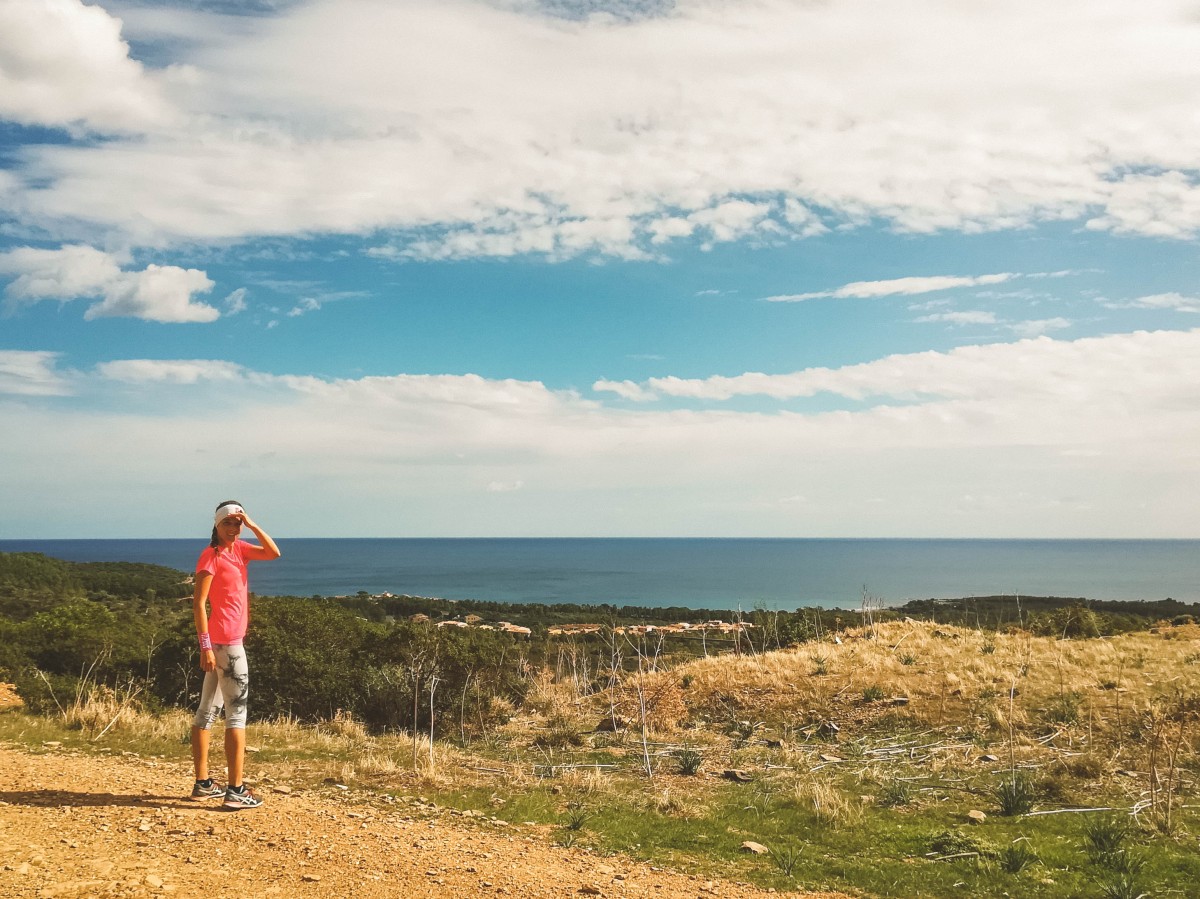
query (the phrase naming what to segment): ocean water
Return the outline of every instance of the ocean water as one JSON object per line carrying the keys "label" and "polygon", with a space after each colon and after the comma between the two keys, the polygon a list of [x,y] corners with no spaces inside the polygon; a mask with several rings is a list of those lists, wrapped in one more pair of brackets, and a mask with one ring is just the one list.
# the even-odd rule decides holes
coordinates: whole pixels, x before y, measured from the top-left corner
{"label": "ocean water", "polygon": [[[345,539],[287,538],[278,539],[283,558],[250,566],[251,589],[262,595],[344,595],[359,591],[529,603],[575,602],[723,609],[762,607],[788,610],[803,606],[858,608],[865,592],[891,606],[913,599],[1009,594],[1097,599],[1200,601],[1200,540],[710,539],[519,539]],[[0,540],[0,552],[31,551],[73,561],[128,561],[153,563],[190,571],[207,539],[183,540]]]}

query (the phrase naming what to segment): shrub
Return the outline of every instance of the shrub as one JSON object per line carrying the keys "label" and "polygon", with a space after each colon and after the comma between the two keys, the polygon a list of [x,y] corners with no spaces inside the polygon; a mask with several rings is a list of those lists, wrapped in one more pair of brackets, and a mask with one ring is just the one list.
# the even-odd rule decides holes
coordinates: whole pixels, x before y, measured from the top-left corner
{"label": "shrub", "polygon": [[1025,840],[1020,840],[1001,849],[997,854],[997,861],[1001,869],[1009,873],[1016,874],[1039,860],[1036,854],[1029,846]]}
{"label": "shrub", "polygon": [[587,822],[591,817],[591,813],[583,806],[579,803],[569,803],[564,819],[563,827],[569,831],[575,832],[579,832],[583,830]]}
{"label": "shrub", "polygon": [[944,830],[931,837],[929,844],[929,852],[941,856],[947,856],[973,854],[984,856],[990,854],[991,848],[986,842],[970,834],[955,830]]}
{"label": "shrub", "polygon": [[1127,817],[1115,815],[1098,815],[1087,818],[1084,823],[1084,833],[1087,840],[1087,849],[1092,855],[1103,857],[1117,852],[1130,833],[1131,826]]}
{"label": "shrub", "polygon": [[14,680],[16,691],[24,704],[25,710],[33,714],[48,715],[63,713],[73,700],[81,686],[79,678],[72,676],[41,672],[33,668],[25,668],[18,672]]}
{"label": "shrub", "polygon": [[882,785],[878,798],[878,803],[883,806],[890,807],[900,806],[909,804],[912,800],[913,790],[912,786],[909,782],[901,780],[891,780]]}
{"label": "shrub", "polygon": [[1082,696],[1078,692],[1069,691],[1060,695],[1053,700],[1047,710],[1046,715],[1048,721],[1057,724],[1068,725],[1077,723],[1081,717],[1081,710]]}
{"label": "shrub", "polygon": [[364,705],[364,692],[374,680],[364,670],[364,623],[342,608],[327,602],[273,597],[258,599],[247,643],[251,667],[252,712],[257,717],[291,717],[310,722],[329,720],[340,710],[360,711]]}
{"label": "shrub", "polygon": [[54,607],[38,613],[18,626],[18,638],[27,654],[40,669],[49,673],[79,675],[89,671],[93,676],[109,674],[108,664],[114,646],[123,642],[124,634],[117,625],[117,617],[102,605],[80,598],[72,598]]}
{"label": "shrub", "polygon": [[1115,873],[1098,881],[1099,896],[1103,899],[1143,899],[1150,894],[1145,890],[1137,875],[1122,873]]}
{"label": "shrub", "polygon": [[703,763],[703,754],[694,748],[687,747],[678,750],[674,753],[678,766],[678,773],[685,776],[696,776],[699,772]]}
{"label": "shrub", "polygon": [[556,715],[548,720],[546,730],[534,737],[533,746],[546,749],[559,749],[582,746],[585,740],[582,730],[576,721],[564,715]]}
{"label": "shrub", "polygon": [[999,785],[993,789],[992,794],[1000,806],[1000,814],[1009,817],[1024,814],[1031,811],[1038,797],[1036,788],[1033,782],[1025,772],[1019,771],[1013,771],[1003,779]]}
{"label": "shrub", "polygon": [[1037,616],[1031,619],[1031,628],[1034,633],[1045,636],[1055,636],[1067,639],[1082,639],[1098,637],[1101,633],[1099,620],[1095,612],[1087,607],[1076,605],[1057,609],[1047,614]]}
{"label": "shrub", "polygon": [[874,703],[882,701],[885,697],[884,689],[877,685],[869,685],[862,690],[862,699],[864,703]]}
{"label": "shrub", "polygon": [[792,877],[796,867],[802,859],[803,847],[797,844],[788,844],[768,847],[771,859],[777,868],[787,877]]}

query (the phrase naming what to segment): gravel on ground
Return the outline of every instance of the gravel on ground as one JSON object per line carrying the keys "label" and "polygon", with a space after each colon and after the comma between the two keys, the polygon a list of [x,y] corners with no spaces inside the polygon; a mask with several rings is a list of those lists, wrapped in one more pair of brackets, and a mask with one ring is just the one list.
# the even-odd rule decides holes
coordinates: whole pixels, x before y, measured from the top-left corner
{"label": "gravel on ground", "polygon": [[[617,856],[603,857],[581,849],[556,847],[542,828],[475,817],[351,790],[264,787],[262,808],[222,812],[219,799],[197,802],[186,799],[191,787],[190,763],[128,756],[96,757],[49,744],[36,750],[0,745],[0,895],[6,899],[107,899],[180,895],[256,897],[402,897],[406,899],[504,896],[537,899],[588,896],[669,899],[748,899],[781,894],[747,885],[674,871]],[[788,893],[810,899],[838,899],[835,893]]]}

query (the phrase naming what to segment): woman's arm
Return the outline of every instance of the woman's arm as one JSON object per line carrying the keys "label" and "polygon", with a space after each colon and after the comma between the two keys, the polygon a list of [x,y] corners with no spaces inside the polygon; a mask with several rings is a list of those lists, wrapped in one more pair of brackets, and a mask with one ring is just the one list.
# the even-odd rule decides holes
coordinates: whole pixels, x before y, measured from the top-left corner
{"label": "woman's arm", "polygon": [[257,547],[249,545],[243,556],[250,560],[271,560],[279,558],[281,553],[277,546],[271,537],[246,515],[244,511],[241,516],[244,525],[252,531],[260,542],[261,546]]}
{"label": "woman's arm", "polygon": [[[194,620],[198,637],[202,635],[207,636],[209,631],[207,611],[205,605],[207,601],[213,575],[209,572],[196,572],[194,580],[193,609]],[[201,649],[200,662],[202,670],[207,672],[215,669],[216,665],[215,654],[213,649]]]}

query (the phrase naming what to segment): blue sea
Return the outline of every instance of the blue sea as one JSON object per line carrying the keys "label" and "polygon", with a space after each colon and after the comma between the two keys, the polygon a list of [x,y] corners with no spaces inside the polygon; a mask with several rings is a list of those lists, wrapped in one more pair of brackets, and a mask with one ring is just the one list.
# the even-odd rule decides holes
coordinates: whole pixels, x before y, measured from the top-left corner
{"label": "blue sea", "polygon": [[[603,603],[721,609],[762,607],[785,610],[806,606],[858,608],[864,592],[890,606],[914,599],[1002,595],[1079,597],[1092,599],[1200,601],[1200,540],[746,539],[522,539],[347,539],[280,538],[281,560],[251,565],[251,589],[261,595],[342,595],[366,592],[529,603]],[[141,540],[0,540],[0,552],[39,552],[65,560],[147,562],[190,571],[206,539]]]}

